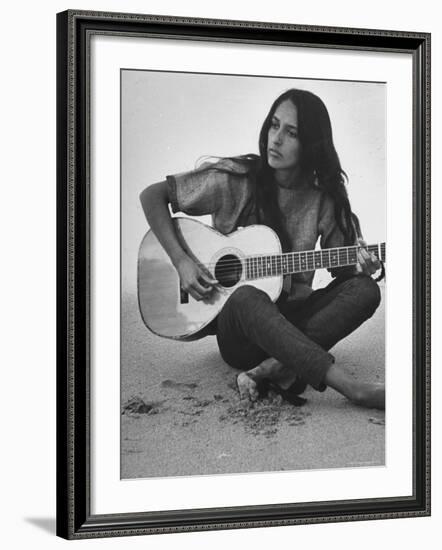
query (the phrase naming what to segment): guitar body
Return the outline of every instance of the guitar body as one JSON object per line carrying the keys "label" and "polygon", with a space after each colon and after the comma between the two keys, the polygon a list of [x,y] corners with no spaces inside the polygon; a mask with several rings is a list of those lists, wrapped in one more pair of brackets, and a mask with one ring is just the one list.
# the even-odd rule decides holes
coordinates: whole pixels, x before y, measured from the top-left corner
{"label": "guitar body", "polygon": [[154,333],[163,337],[180,340],[194,340],[198,338],[202,329],[216,317],[229,297],[236,289],[245,284],[253,285],[267,293],[272,300],[276,301],[282,291],[283,275],[278,275],[255,280],[245,280],[244,261],[246,256],[267,254],[272,255],[281,254],[281,245],[276,233],[268,227],[261,225],[255,225],[240,229],[226,236],[196,220],[185,218],[173,218],[176,231],[183,247],[195,261],[206,266],[211,273],[220,283],[208,299],[201,301],[194,300],[190,295],[182,291],[178,274],[168,256],[152,231],[146,234],[140,246],[138,258],[138,296],[140,311],[145,325]]}

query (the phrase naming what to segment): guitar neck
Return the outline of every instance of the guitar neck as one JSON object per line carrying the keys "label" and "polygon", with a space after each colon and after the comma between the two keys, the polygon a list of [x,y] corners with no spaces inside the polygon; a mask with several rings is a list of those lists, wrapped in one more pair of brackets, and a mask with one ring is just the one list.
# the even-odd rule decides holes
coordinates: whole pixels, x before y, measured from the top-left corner
{"label": "guitar neck", "polygon": [[[277,255],[268,255],[250,256],[246,258],[246,278],[250,280],[281,275],[286,275],[313,271],[318,269],[327,268],[336,268],[354,265],[358,264],[357,253],[360,248],[359,244],[354,246],[288,253]],[[386,247],[385,243],[378,243],[380,244],[370,245],[365,248],[383,262],[386,262]]]}

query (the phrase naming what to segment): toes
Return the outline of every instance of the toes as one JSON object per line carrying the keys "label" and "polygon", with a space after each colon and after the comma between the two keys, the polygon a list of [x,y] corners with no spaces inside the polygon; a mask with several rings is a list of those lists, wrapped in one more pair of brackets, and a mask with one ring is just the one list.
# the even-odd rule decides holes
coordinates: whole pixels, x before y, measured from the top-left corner
{"label": "toes", "polygon": [[240,373],[237,377],[237,385],[241,401],[242,400],[248,400],[253,402],[257,400],[259,396],[258,388],[256,382],[251,379],[246,373]]}
{"label": "toes", "polygon": [[248,395],[247,386],[247,382],[245,373],[240,373],[237,377],[236,381],[238,390],[239,391],[240,399],[245,399]]}
{"label": "toes", "polygon": [[259,394],[256,383],[252,381],[254,385],[253,387],[249,387],[249,399],[253,402],[257,401],[259,397]]}

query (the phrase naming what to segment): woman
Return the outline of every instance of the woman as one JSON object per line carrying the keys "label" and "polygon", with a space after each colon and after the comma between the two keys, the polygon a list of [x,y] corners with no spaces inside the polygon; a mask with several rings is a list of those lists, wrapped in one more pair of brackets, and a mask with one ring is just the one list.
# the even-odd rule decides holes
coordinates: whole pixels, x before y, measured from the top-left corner
{"label": "woman", "polygon": [[384,409],[385,394],[383,385],[358,382],[352,378],[336,363],[328,350],[372,316],[380,301],[379,287],[371,277],[380,267],[379,261],[365,250],[360,234],[358,220],[351,210],[345,186],[345,176],[333,143],[330,119],[324,103],[314,94],[303,90],[291,89],[279,96],[273,104],[262,126],[259,141],[260,154],[225,159],[213,164],[207,163],[195,171],[173,176],[144,190],[140,197],[147,220],[178,271],[183,288],[197,300],[208,299],[217,282],[210,273],[203,271],[183,250],[175,233],[168,207],[192,215],[211,214],[215,228],[226,235],[241,226],[262,223],[272,227],[279,236],[285,251],[313,250],[319,236],[322,249],[361,243],[356,268],[340,268],[333,271],[334,280],[324,289],[312,291],[313,272],[293,275],[285,283],[281,297],[275,305],[265,293],[249,285],[241,286],[229,297],[212,328],[216,335],[221,355],[228,364],[243,371],[236,378],[241,397],[255,401],[268,386],[294,403],[307,384],[322,392],[328,385],[359,405]]}

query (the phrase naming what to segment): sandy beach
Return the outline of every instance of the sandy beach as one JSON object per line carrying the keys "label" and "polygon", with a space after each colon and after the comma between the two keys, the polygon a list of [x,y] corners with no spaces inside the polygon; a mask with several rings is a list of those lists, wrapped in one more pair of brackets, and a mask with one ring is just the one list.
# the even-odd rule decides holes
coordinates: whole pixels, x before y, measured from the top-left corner
{"label": "sandy beach", "polygon": [[[385,437],[384,412],[356,407],[330,388],[320,394],[309,387],[303,395],[308,400],[302,407],[295,407],[273,394],[250,407],[240,402],[235,386],[237,371],[226,365],[219,355],[215,338],[211,336],[197,342],[185,343],[162,339],[150,333],[139,316],[136,294],[124,294],[122,302],[121,465],[121,478],[139,478],[230,473],[378,466],[385,464]],[[343,342],[339,343],[332,351],[336,361],[361,380],[384,381],[385,351],[384,298],[374,316]]]}

